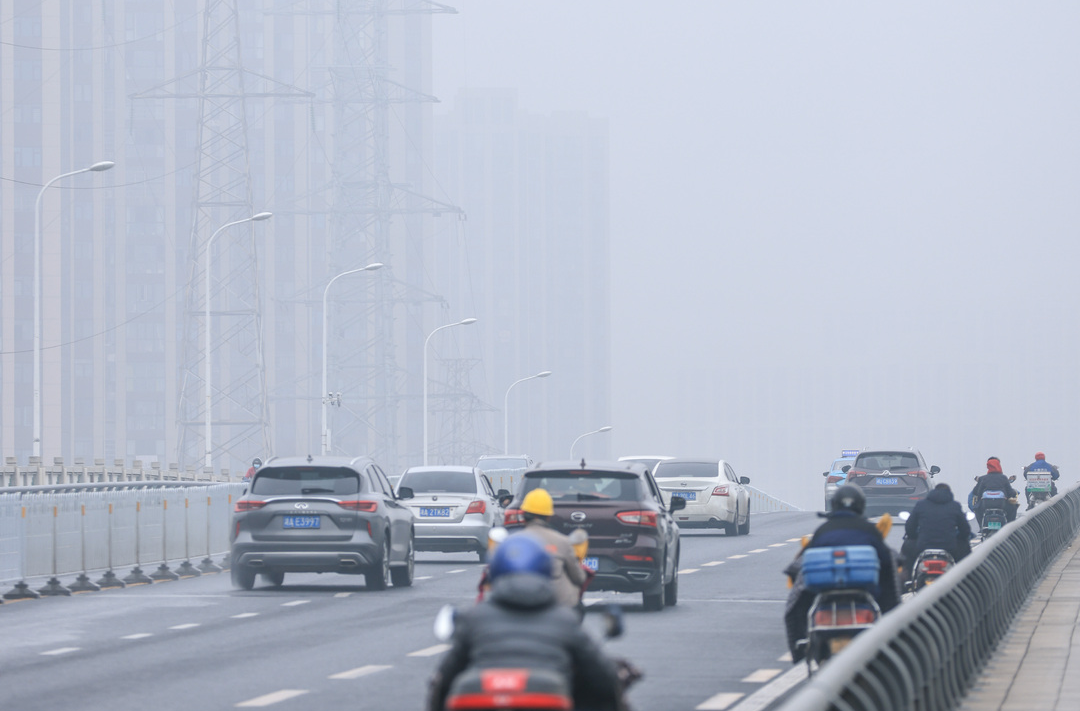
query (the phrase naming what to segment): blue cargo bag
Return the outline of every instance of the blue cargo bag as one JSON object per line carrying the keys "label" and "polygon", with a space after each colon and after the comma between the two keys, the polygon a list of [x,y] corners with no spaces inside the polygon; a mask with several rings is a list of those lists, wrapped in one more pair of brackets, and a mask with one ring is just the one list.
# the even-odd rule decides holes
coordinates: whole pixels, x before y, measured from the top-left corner
{"label": "blue cargo bag", "polygon": [[802,570],[805,587],[811,591],[818,591],[845,588],[869,588],[877,585],[879,580],[879,562],[876,550],[870,545],[856,545],[852,546],[809,548],[803,552],[802,563]]}

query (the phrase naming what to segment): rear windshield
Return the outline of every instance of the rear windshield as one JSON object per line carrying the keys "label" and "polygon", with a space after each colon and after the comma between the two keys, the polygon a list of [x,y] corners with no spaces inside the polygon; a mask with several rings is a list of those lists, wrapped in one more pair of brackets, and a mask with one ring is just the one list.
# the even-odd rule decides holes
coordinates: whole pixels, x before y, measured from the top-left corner
{"label": "rear windshield", "polygon": [[663,478],[715,478],[719,476],[719,465],[715,462],[677,462],[665,461],[658,464],[654,472],[654,477],[658,479]]}
{"label": "rear windshield", "polygon": [[469,494],[476,493],[476,480],[473,472],[443,471],[427,471],[423,472],[408,472],[403,475],[398,485],[411,488],[416,493],[462,493]]}
{"label": "rear windshield", "polygon": [[332,495],[351,495],[361,492],[361,482],[357,472],[349,468],[337,467],[302,466],[298,467],[264,467],[257,471],[251,489],[252,494],[267,496],[323,494]]}
{"label": "rear windshield", "polygon": [[480,469],[485,471],[507,469],[523,469],[527,468],[527,460],[520,458],[493,458],[479,460],[476,465]]}
{"label": "rear windshield", "polygon": [[917,456],[910,452],[878,452],[876,453],[868,453],[859,455],[853,468],[860,470],[873,471],[880,471],[887,470],[891,472],[901,472],[920,468]]}
{"label": "rear windshield", "polygon": [[639,480],[635,474],[629,473],[625,474],[609,472],[571,471],[561,471],[525,476],[522,495],[538,488],[546,489],[555,501],[637,501],[641,499]]}

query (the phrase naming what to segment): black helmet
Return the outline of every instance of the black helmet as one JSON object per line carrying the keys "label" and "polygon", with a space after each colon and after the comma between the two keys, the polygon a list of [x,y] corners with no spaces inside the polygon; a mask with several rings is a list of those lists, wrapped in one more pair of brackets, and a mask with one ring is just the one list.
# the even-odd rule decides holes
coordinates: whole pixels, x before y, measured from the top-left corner
{"label": "black helmet", "polygon": [[837,489],[831,501],[832,511],[850,511],[858,515],[862,515],[865,509],[866,501],[865,497],[861,489],[853,485],[844,485]]}

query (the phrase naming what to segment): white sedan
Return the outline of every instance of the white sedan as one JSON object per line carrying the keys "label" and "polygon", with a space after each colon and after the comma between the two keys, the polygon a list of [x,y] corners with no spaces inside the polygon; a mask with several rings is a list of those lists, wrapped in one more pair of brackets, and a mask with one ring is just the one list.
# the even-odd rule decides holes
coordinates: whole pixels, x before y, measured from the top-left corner
{"label": "white sedan", "polygon": [[665,497],[679,496],[687,500],[686,508],[675,513],[676,521],[681,528],[700,527],[712,527],[723,528],[728,535],[747,535],[750,530],[750,508],[749,493],[745,487],[750,481],[748,477],[737,477],[731,465],[722,460],[707,459],[675,458],[659,462],[655,467],[654,478]]}

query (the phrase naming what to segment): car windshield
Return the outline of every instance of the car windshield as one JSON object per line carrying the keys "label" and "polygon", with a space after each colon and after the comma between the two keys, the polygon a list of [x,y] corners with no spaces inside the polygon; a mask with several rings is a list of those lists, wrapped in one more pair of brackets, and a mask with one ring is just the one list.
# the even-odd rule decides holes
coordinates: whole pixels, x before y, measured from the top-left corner
{"label": "car windshield", "polygon": [[474,474],[470,471],[413,471],[404,473],[399,483],[399,488],[403,486],[411,488],[416,493],[458,493],[471,494],[476,493],[477,485]]}
{"label": "car windshield", "polygon": [[482,470],[486,471],[508,469],[523,469],[527,468],[527,460],[519,457],[512,457],[508,458],[498,458],[482,459],[478,461],[476,466]]}
{"label": "car windshield", "polygon": [[349,495],[359,493],[361,489],[360,477],[356,471],[342,467],[297,466],[298,467],[264,467],[257,471],[252,486],[252,494],[267,496],[289,496],[315,494],[340,495]]}
{"label": "car windshield", "polygon": [[654,477],[658,479],[665,478],[715,478],[719,476],[719,468],[717,462],[680,462],[667,461],[659,463],[654,472]]}
{"label": "car windshield", "polygon": [[640,499],[638,476],[631,473],[598,472],[588,471],[562,471],[526,476],[521,494],[523,495],[537,488],[542,488],[548,491],[554,501],[604,501],[608,500],[627,501],[636,501]]}
{"label": "car windshield", "polygon": [[643,465],[652,472],[655,469],[657,464],[663,460],[659,458],[631,457],[633,458],[623,458],[619,461],[627,462],[638,463]]}
{"label": "car windshield", "polygon": [[912,452],[877,452],[859,455],[853,468],[866,471],[880,471],[901,472],[920,468],[918,457]]}

